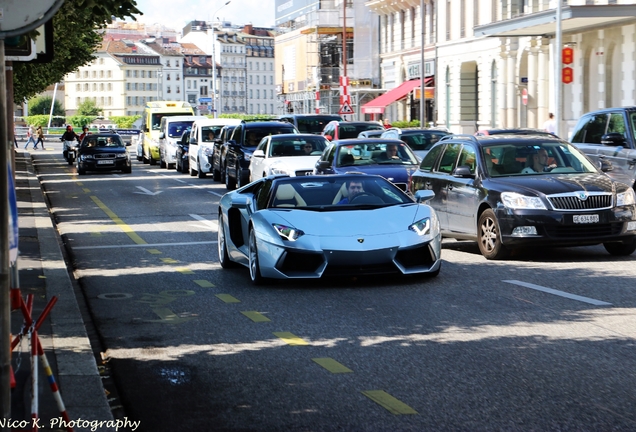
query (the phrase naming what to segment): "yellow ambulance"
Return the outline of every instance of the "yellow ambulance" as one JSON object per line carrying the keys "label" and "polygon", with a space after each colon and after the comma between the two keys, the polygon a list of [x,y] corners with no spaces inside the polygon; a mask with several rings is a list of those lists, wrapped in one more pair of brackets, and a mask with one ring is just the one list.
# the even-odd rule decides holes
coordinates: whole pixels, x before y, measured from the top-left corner
{"label": "yellow ambulance", "polygon": [[160,160],[159,140],[161,119],[166,116],[189,115],[194,115],[194,111],[192,107],[188,102],[182,101],[152,101],[146,103],[142,120],[141,131],[141,142],[137,150],[142,152],[142,162],[154,165]]}

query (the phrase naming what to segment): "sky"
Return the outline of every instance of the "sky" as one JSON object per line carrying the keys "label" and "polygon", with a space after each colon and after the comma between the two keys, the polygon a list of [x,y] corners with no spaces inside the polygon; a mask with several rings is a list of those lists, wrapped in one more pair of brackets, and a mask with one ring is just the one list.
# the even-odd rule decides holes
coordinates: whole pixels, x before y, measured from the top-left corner
{"label": "sky", "polygon": [[251,22],[254,26],[267,27],[273,27],[275,19],[275,0],[233,0],[225,7],[224,3],[228,0],[136,0],[137,7],[144,15],[136,16],[137,21],[149,24],[159,23],[179,31],[189,22],[194,20],[209,21],[213,20],[212,14],[217,11],[216,17],[222,20],[241,25]]}

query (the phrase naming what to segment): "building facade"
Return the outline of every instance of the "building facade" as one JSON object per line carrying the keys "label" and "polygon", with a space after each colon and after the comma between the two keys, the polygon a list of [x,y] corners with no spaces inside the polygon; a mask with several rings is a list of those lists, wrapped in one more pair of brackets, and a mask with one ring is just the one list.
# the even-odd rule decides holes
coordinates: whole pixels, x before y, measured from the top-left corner
{"label": "building facade", "polygon": [[212,89],[212,56],[207,54],[195,44],[189,43],[181,43],[181,48],[183,56],[183,73],[185,84],[185,100],[195,107],[200,114],[207,114],[211,113]]}
{"label": "building facade", "polygon": [[265,114],[272,115],[276,113],[277,103],[277,95],[275,94],[274,73],[274,38],[272,29],[262,28],[256,28],[251,25],[246,25],[243,30],[238,35],[239,39],[244,43],[246,55],[246,80],[247,102],[246,106],[248,114]]}

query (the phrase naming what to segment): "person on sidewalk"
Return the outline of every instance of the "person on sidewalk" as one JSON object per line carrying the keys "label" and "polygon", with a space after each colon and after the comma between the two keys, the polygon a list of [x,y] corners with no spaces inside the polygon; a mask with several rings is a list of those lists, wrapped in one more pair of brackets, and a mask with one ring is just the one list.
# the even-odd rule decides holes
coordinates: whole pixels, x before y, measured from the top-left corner
{"label": "person on sidewalk", "polygon": [[33,143],[35,147],[36,143],[34,136],[34,131],[32,126],[29,126],[26,133],[27,137],[27,141],[25,145],[24,149],[27,149],[30,142],[34,142]]}
{"label": "person on sidewalk", "polygon": [[556,123],[554,119],[554,115],[553,113],[549,113],[548,118],[549,116],[548,120],[545,121],[543,125],[543,129],[547,132],[548,132],[554,135],[556,134]]}
{"label": "person on sidewalk", "polygon": [[37,130],[36,128],[37,141],[35,145],[34,144],[34,149],[36,149],[38,144],[42,143],[41,144],[41,147],[44,151],[44,139],[45,139],[42,127],[40,126],[38,126]]}
{"label": "person on sidewalk", "polygon": [[15,148],[19,148],[17,140],[17,130],[15,124],[14,125],[14,131],[13,136]]}

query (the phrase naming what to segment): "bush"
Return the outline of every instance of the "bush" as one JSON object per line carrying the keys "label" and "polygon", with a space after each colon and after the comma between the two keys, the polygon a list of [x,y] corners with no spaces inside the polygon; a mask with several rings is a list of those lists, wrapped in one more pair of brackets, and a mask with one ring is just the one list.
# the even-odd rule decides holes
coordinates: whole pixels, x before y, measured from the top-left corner
{"label": "bush", "polygon": [[392,123],[393,128],[394,127],[402,128],[415,127],[420,127],[420,121],[418,120],[413,120],[411,121],[397,121]]}
{"label": "bush", "polygon": [[68,124],[72,125],[75,128],[80,129],[83,127],[82,126],[91,124],[96,118],[96,116],[75,115],[73,116],[68,117]]}
{"label": "bush", "polygon": [[138,119],[142,117],[139,115],[135,115],[133,116],[118,116],[110,117],[109,120],[116,124],[117,128],[122,129],[128,129],[133,128],[133,123]]}

